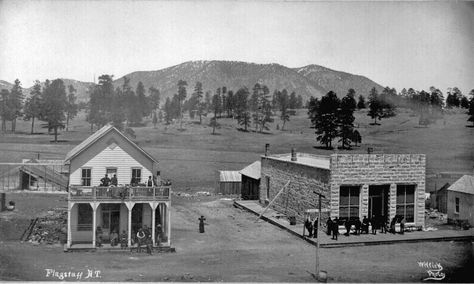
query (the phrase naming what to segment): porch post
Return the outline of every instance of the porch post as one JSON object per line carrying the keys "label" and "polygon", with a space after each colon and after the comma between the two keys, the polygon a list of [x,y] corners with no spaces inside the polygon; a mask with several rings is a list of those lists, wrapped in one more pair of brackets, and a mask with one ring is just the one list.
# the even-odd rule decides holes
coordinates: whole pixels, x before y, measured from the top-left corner
{"label": "porch post", "polygon": [[389,197],[388,202],[389,202],[388,206],[389,206],[388,210],[389,214],[389,221],[390,221],[395,217],[396,213],[396,202],[397,198],[396,194],[397,190],[397,186],[395,183],[391,183],[393,184],[390,184]]}
{"label": "porch post", "polygon": [[72,236],[71,227],[72,229],[71,222],[71,211],[74,205],[74,203],[73,202],[69,202],[68,205],[68,219],[67,236],[67,248],[70,248],[72,244]]}
{"label": "porch post", "polygon": [[169,201],[166,207],[167,218],[167,222],[168,238],[168,246],[172,245],[171,244],[171,232],[170,215],[171,211],[170,209],[171,205],[171,201]]}
{"label": "porch post", "polygon": [[131,231],[132,225],[131,227],[132,217],[132,211],[134,204],[131,202],[127,202],[124,204],[126,204],[128,211],[128,246],[130,249],[131,245]]}
{"label": "porch post", "polygon": [[96,246],[96,225],[97,223],[96,218],[96,214],[97,208],[99,204],[95,202],[91,203],[90,204],[93,210],[92,222],[93,220],[92,229],[92,234],[93,232],[92,241],[93,239],[92,244],[93,248],[97,247]]}
{"label": "porch post", "polygon": [[155,233],[156,221],[155,223],[156,211],[157,203],[155,202],[151,202],[150,204],[152,211],[152,242],[154,247],[156,243],[155,236],[156,231]]}

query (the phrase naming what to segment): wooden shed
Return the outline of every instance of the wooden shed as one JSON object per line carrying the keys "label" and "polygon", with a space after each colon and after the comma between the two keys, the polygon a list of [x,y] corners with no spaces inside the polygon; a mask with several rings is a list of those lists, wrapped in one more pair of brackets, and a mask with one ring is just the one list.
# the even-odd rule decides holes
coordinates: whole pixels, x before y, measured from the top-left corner
{"label": "wooden shed", "polygon": [[259,200],[259,190],[261,174],[261,161],[257,161],[242,169],[240,172],[242,176],[242,180],[241,195],[242,199],[247,200]]}
{"label": "wooden shed", "polygon": [[218,180],[216,188],[216,194],[231,195],[240,195],[241,193],[241,174],[237,171],[218,171]]}

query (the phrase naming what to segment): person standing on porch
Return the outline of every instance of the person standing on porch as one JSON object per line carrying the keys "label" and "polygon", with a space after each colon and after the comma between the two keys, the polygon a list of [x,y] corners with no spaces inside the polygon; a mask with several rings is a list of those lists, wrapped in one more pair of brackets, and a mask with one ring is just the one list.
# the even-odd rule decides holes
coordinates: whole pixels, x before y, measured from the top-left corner
{"label": "person standing on porch", "polygon": [[108,176],[108,174],[104,174],[106,175],[101,179],[101,186],[109,186],[110,182],[110,180]]}
{"label": "person standing on porch", "polygon": [[310,216],[308,216],[306,220],[304,225],[305,227],[308,231],[308,237],[311,238],[312,236],[312,232],[313,230],[312,225],[312,221]]}
{"label": "person standing on porch", "polygon": [[114,175],[111,179],[110,184],[114,186],[117,186],[118,183],[117,178],[115,173]]}
{"label": "person standing on porch", "polygon": [[140,253],[141,251],[141,246],[147,244],[145,243],[146,239],[146,235],[143,229],[144,228],[140,228],[136,235],[137,237],[137,252]]}
{"label": "person standing on porch", "polygon": [[332,239],[338,240],[336,239],[338,239],[339,229],[339,221],[338,217],[335,217],[332,227],[332,235],[333,233]]}
{"label": "person standing on porch", "polygon": [[147,182],[147,186],[150,187],[154,186],[153,185],[153,181],[151,176],[150,175]]}
{"label": "person standing on porch", "polygon": [[102,234],[103,234],[102,230],[100,226],[98,226],[96,230],[96,246],[98,247],[102,247]]}
{"label": "person standing on porch", "polygon": [[316,218],[313,224],[313,238],[318,238],[318,232],[319,222],[318,218]]}
{"label": "person standing on porch", "polygon": [[332,222],[331,217],[328,217],[328,219],[326,223],[327,227],[327,232],[325,233],[329,236],[330,236],[332,231],[333,221]]}
{"label": "person standing on porch", "polygon": [[120,237],[121,247],[123,249],[124,249],[128,246],[127,242],[128,244],[128,236],[126,231],[124,229]]}

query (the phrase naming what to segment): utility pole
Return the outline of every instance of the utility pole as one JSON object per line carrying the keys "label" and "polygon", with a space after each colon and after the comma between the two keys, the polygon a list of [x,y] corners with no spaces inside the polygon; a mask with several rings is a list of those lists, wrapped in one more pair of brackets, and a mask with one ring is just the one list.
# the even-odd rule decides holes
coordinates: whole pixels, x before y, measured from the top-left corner
{"label": "utility pole", "polygon": [[315,275],[316,279],[320,278],[319,277],[319,268],[320,270],[319,260],[320,240],[321,235],[319,231],[320,231],[321,221],[321,212],[322,198],[324,198],[326,197],[322,194],[315,191],[313,191],[313,193],[317,194],[319,198],[318,207],[318,216],[317,229],[316,234],[317,232],[317,238],[316,261],[315,270],[316,268]]}

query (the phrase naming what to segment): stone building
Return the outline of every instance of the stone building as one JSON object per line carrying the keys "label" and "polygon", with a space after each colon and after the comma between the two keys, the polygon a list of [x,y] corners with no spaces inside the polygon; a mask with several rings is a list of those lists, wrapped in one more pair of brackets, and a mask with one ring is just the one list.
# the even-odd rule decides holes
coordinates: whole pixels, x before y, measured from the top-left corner
{"label": "stone building", "polygon": [[404,215],[407,225],[424,226],[425,194],[425,173],[426,159],[424,154],[333,154],[329,156],[321,156],[293,152],[289,154],[261,156],[261,167],[260,203],[268,204],[289,181],[287,188],[276,198],[272,205],[276,210],[284,214],[295,216],[301,220],[306,209],[315,209],[318,205],[318,193],[324,195],[322,202],[323,213],[326,219],[328,214],[333,218],[350,219],[374,216],[387,216],[391,219],[396,215]]}

